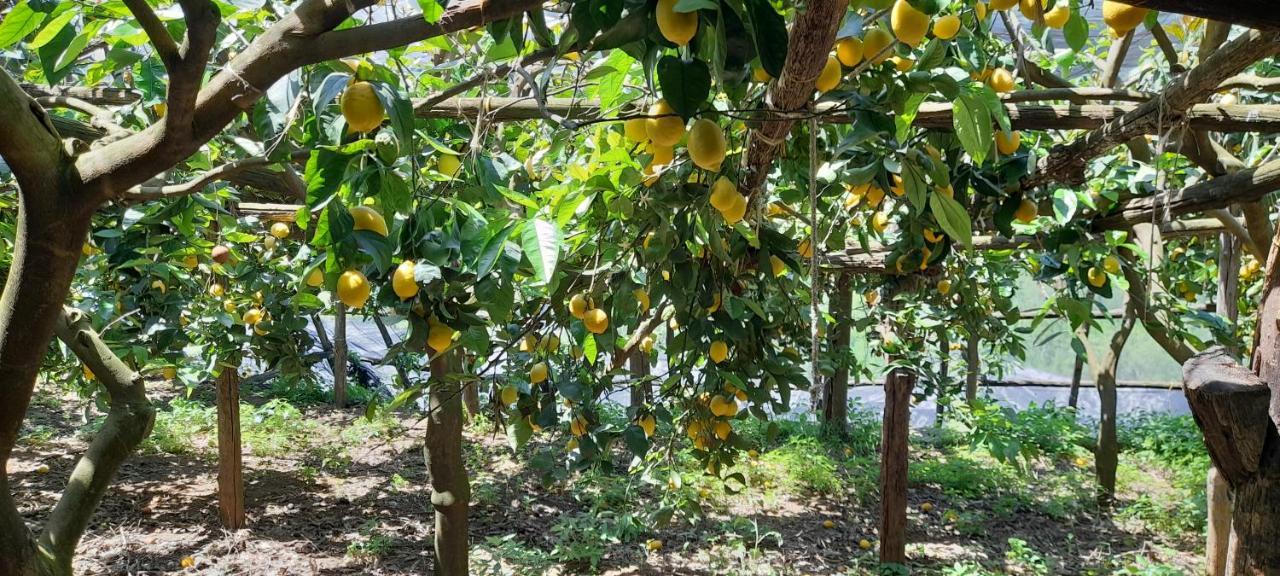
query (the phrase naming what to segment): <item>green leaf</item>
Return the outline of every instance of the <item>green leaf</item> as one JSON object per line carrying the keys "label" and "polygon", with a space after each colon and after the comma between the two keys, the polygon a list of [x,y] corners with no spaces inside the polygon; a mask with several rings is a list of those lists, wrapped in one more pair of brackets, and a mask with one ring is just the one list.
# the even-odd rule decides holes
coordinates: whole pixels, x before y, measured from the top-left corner
{"label": "green leaf", "polygon": [[[62,13],[49,22],[32,40],[29,44],[30,48],[38,49],[46,45],[61,33],[66,26],[75,16],[78,11],[73,10]],[[8,18],[6,18],[6,23],[8,22]]]}
{"label": "green leaf", "polygon": [[762,68],[774,78],[781,77],[788,49],[788,37],[785,21],[768,0],[745,0],[747,11],[747,18]]}
{"label": "green leaf", "polygon": [[668,55],[663,57],[657,65],[657,74],[663,97],[676,112],[686,119],[692,116],[707,99],[710,93],[711,83],[711,74],[707,64],[699,60],[684,62],[677,57]]}
{"label": "green leaf", "polygon": [[518,450],[523,447],[532,436],[533,432],[532,428],[528,420],[524,418],[516,418],[507,429],[509,444],[513,449]]}
{"label": "green leaf", "polygon": [[304,175],[304,181],[307,187],[307,207],[313,211],[321,208],[332,199],[342,184],[348,164],[352,157],[323,147],[312,150],[306,165]]}
{"label": "green leaf", "polygon": [[477,277],[484,277],[491,271],[498,258],[501,254],[507,240],[516,225],[512,224],[505,227],[487,241],[478,258],[474,266]]}
{"label": "green leaf", "polygon": [[563,240],[561,231],[554,223],[535,218],[526,221],[522,237],[522,247],[533,267],[537,278],[544,283],[549,283],[554,274]]}
{"label": "green leaf", "polygon": [[583,343],[583,352],[585,360],[591,365],[594,366],[597,360],[598,354],[598,346],[594,334],[589,333],[585,335]]}
{"label": "green leaf", "polygon": [[1077,6],[1072,9],[1072,13],[1063,29],[1064,38],[1068,46],[1075,51],[1081,51],[1087,43],[1089,36],[1089,28],[1087,22],[1080,12]]}
{"label": "green leaf", "polygon": [[916,117],[920,106],[926,98],[926,94],[917,92],[910,95],[905,103],[902,112],[895,117],[896,132],[895,137],[899,142],[905,141],[910,132],[910,128]]}
{"label": "green leaf", "polygon": [[988,109],[970,84],[953,103],[953,125],[956,135],[965,151],[972,157],[975,165],[981,165],[985,160],[993,144],[992,121]]}
{"label": "green leaf", "polygon": [[[17,43],[39,27],[46,17],[45,13],[37,12],[30,7],[28,2],[24,0],[15,5],[0,23],[0,50],[5,49]],[[71,14],[70,10],[63,14]]]}
{"label": "green leaf", "polygon": [[930,208],[939,224],[947,235],[966,246],[967,248],[972,249],[972,225],[968,214],[960,204],[952,198],[940,193],[932,193],[930,197]]}
{"label": "green leaf", "polygon": [[427,24],[437,24],[443,16],[445,11],[444,6],[435,0],[418,0],[418,4],[422,13],[422,15]]}
{"label": "green leaf", "polygon": [[712,10],[718,10],[719,7],[717,3],[711,0],[679,0],[672,9],[676,13],[685,13],[692,12],[703,9]]}

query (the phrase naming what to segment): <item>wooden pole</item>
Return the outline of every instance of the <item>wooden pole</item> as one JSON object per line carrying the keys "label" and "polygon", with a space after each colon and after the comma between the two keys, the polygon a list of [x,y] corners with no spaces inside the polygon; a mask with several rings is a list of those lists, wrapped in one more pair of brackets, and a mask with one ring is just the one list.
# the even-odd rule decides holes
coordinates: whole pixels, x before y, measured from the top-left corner
{"label": "wooden pole", "polygon": [[1231,512],[1230,487],[1217,469],[1211,466],[1208,473],[1207,484],[1207,510],[1208,532],[1206,546],[1206,568],[1208,576],[1227,576],[1227,563],[1231,532]]}
{"label": "wooden pole", "polygon": [[236,367],[224,366],[217,379],[217,441],[219,453],[218,466],[218,489],[219,517],[224,528],[231,530],[238,530],[246,527],[243,478],[242,473],[242,451],[239,400],[239,377]]}
{"label": "wooden pole", "polygon": [[635,407],[643,406],[651,398],[651,383],[643,379],[651,374],[648,359],[648,355],[638,348],[631,351],[628,359],[630,371],[635,380],[630,389],[630,406]]}
{"label": "wooden pole", "polygon": [[333,344],[334,349],[333,360],[334,394],[336,408],[345,408],[347,399],[347,364],[348,352],[346,334],[346,305],[338,301],[335,307],[334,331]]}
{"label": "wooden pole", "polygon": [[980,341],[977,335],[971,329],[968,336],[966,346],[966,376],[965,397],[966,403],[972,406],[976,401],[981,371],[981,365],[979,345]]}
{"label": "wooden pole", "polygon": [[847,274],[838,274],[834,289],[835,293],[832,299],[831,311],[835,320],[831,348],[831,357],[835,364],[835,369],[832,377],[828,379],[823,402],[824,412],[824,424],[831,431],[844,435],[847,431],[848,388],[850,369],[850,317],[852,306],[852,275]]}
{"label": "wooden pole", "polygon": [[906,564],[906,541],[908,478],[908,445],[910,418],[910,400],[916,377],[914,373],[904,368],[895,368],[888,376],[885,383],[885,405],[882,426],[882,444],[880,485],[881,493],[880,528],[880,563]]}

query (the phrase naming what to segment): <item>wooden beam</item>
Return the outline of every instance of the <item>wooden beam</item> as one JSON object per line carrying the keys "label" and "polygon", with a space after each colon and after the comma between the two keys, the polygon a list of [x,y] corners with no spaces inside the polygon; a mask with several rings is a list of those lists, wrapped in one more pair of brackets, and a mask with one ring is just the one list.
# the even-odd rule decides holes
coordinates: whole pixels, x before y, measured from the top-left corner
{"label": "wooden beam", "polygon": [[1260,29],[1280,30],[1280,11],[1273,0],[1117,0],[1122,3],[1160,11],[1178,13]]}
{"label": "wooden beam", "polygon": [[239,377],[236,367],[224,366],[217,380],[217,416],[218,474],[217,478],[218,490],[219,516],[224,528],[231,530],[238,530],[246,527],[244,486],[243,482],[241,434],[239,400]]}
{"label": "wooden beam", "polygon": [[882,425],[882,440],[880,486],[881,504],[879,529],[880,545],[880,563],[885,564],[906,564],[906,538],[908,495],[908,478],[910,415],[910,401],[916,378],[915,373],[905,368],[897,368],[890,372],[884,385],[885,403]]}
{"label": "wooden beam", "polygon": [[1191,213],[1226,207],[1238,203],[1255,201],[1280,188],[1280,160],[1273,160],[1256,168],[1242,171],[1198,183],[1182,189],[1130,200],[1118,211],[1093,221],[1094,230],[1118,229],[1128,225],[1150,221],[1156,214],[1163,218],[1174,218]]}
{"label": "wooden beam", "polygon": [[140,100],[142,95],[132,90],[101,87],[69,86],[56,86],[52,87],[25,83],[20,85],[23,91],[34,98],[47,97],[72,97],[98,106],[115,106],[131,104]]}

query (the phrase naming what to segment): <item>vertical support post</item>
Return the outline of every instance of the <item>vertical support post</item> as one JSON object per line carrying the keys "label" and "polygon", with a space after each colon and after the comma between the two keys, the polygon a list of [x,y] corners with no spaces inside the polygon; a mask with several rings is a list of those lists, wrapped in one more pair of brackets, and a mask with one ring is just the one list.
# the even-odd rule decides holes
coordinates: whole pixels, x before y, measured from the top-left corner
{"label": "vertical support post", "polygon": [[638,407],[643,405],[651,399],[651,383],[644,379],[651,374],[647,354],[636,346],[630,353],[628,360],[630,373],[637,379],[630,388],[630,406]]}
{"label": "vertical support post", "polygon": [[239,377],[236,367],[224,366],[217,379],[217,441],[219,454],[218,465],[218,489],[219,517],[224,528],[231,530],[238,530],[246,527],[242,465],[242,451],[239,400]]}
{"label": "vertical support post", "polygon": [[429,412],[424,451],[432,489],[431,501],[435,511],[435,574],[442,576],[466,576],[468,572],[468,513],[470,490],[462,453],[462,435],[463,419],[460,382],[447,376],[458,371],[458,357],[459,351],[455,349],[439,355],[430,362],[431,374],[428,393]]}
{"label": "vertical support post", "polygon": [[981,370],[980,352],[979,347],[980,342],[978,337],[971,327],[970,327],[967,341],[966,352],[966,380],[965,395],[966,403],[972,406],[976,401],[978,386]]}
{"label": "vertical support post", "polygon": [[1216,468],[1211,467],[1208,473],[1207,484],[1208,532],[1206,546],[1207,565],[1206,570],[1208,576],[1227,576],[1228,549],[1231,535],[1231,513],[1230,488],[1225,479]]}
{"label": "vertical support post", "polygon": [[935,394],[935,427],[942,427],[945,412],[944,399],[949,382],[950,362],[951,358],[950,349],[950,335],[947,327],[943,326],[939,335],[939,347],[942,353],[939,369],[938,378]]}
{"label": "vertical support post", "polygon": [[824,415],[824,423],[827,430],[843,436],[847,431],[848,389],[850,369],[849,363],[850,331],[851,327],[849,322],[852,306],[852,276],[847,273],[841,273],[836,280],[831,307],[832,314],[835,319],[831,344],[831,357],[836,367],[831,378],[826,381],[825,397],[823,401]]}
{"label": "vertical support post", "polygon": [[880,525],[880,563],[906,564],[906,539],[908,480],[908,446],[910,415],[910,400],[916,377],[914,373],[904,368],[894,368],[885,380],[885,405],[882,426],[882,446],[880,484],[881,496]]}
{"label": "vertical support post", "polygon": [[333,360],[334,394],[336,408],[345,408],[347,399],[347,392],[348,352],[346,334],[346,305],[339,301],[335,306],[335,313],[333,345],[334,349]]}

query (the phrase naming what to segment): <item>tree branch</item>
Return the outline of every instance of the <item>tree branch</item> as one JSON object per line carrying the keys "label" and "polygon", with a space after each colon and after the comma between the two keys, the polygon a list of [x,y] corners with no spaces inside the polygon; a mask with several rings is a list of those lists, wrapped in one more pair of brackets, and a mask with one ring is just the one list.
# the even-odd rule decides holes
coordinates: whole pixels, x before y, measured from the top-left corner
{"label": "tree branch", "polygon": [[64,108],[81,112],[89,116],[91,125],[103,130],[113,137],[124,137],[133,133],[117,124],[109,111],[103,108],[81,99],[70,96],[42,96],[36,98],[36,102],[46,108]]}
{"label": "tree branch", "polygon": [[1217,0],[1213,1],[1199,0],[1118,0],[1124,4],[1149,8],[1157,11],[1178,13],[1260,29],[1280,29],[1280,14],[1272,0]]}
{"label": "tree branch", "polygon": [[173,68],[180,62],[181,57],[178,45],[163,23],[152,9],[147,0],[122,0],[146,34],[166,68],[172,74]]}
{"label": "tree branch", "polygon": [[52,512],[37,542],[43,556],[70,572],[76,546],[110,483],[124,461],[150,433],[154,418],[154,409],[147,398],[143,378],[114,354],[93,328],[88,315],[77,309],[64,307],[55,328],[57,335],[95,375],[108,394],[110,407],[106,421],[72,472],[62,496]]}
{"label": "tree branch", "polygon": [[[200,173],[185,182],[173,184],[141,184],[126,192],[121,199],[130,202],[136,202],[185,196],[200,192],[208,185],[217,181],[229,180],[242,173],[251,169],[263,167],[280,162],[266,157],[251,157],[226,163]],[[307,158],[309,152],[304,150],[294,151],[288,161],[296,161]]]}
{"label": "tree branch", "polygon": [[24,188],[23,182],[35,179],[47,179],[56,172],[63,155],[60,139],[45,110],[25,92],[4,70],[0,68],[0,120],[0,155],[18,180],[20,188]]}

